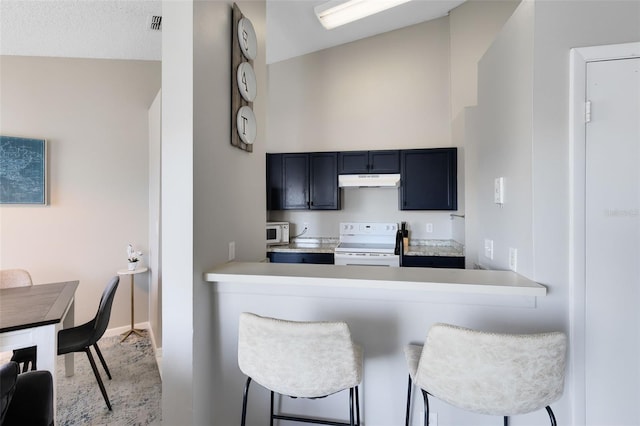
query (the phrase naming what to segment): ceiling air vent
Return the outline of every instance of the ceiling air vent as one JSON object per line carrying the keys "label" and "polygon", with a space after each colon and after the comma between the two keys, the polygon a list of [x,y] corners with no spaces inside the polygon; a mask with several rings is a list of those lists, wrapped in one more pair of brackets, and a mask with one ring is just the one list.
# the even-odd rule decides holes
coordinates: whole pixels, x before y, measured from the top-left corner
{"label": "ceiling air vent", "polygon": [[153,31],[161,31],[161,28],[162,16],[153,15],[150,19],[149,24],[149,29]]}

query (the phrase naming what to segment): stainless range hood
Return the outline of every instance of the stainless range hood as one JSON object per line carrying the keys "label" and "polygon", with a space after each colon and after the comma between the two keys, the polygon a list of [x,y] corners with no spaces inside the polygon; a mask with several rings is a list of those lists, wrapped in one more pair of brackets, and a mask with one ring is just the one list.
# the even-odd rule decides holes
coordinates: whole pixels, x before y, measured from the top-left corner
{"label": "stainless range hood", "polygon": [[338,175],[338,183],[339,187],[379,187],[398,188],[400,181],[400,174],[365,174],[357,175]]}

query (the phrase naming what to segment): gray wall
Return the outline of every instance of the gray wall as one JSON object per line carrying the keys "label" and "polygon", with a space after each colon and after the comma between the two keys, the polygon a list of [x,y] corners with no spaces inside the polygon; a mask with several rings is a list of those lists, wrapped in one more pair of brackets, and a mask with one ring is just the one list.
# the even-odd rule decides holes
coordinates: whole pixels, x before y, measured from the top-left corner
{"label": "gray wall", "polygon": [[163,217],[162,221],[163,297],[163,423],[168,424],[210,424],[215,417],[217,392],[223,392],[225,387],[219,383],[219,347],[213,325],[217,311],[211,285],[202,281],[204,272],[228,260],[228,243],[236,241],[236,260],[253,261],[264,258],[265,189],[264,185],[265,167],[266,88],[265,41],[265,2],[237,2],[244,15],[251,19],[259,39],[258,56],[254,62],[258,83],[258,96],[254,104],[258,125],[258,133],[253,153],[247,153],[230,145],[230,96],[231,2],[164,2],[163,12],[167,25],[163,30]]}
{"label": "gray wall", "polygon": [[[538,309],[543,325],[568,331],[571,325],[584,324],[584,318],[570,318],[571,292],[569,287],[570,243],[570,187],[569,116],[569,52],[572,47],[622,43],[640,40],[640,2],[595,1],[589,2],[551,1],[522,3],[479,65],[479,101],[477,109],[471,115],[475,127],[468,130],[474,134],[476,158],[475,174],[466,177],[477,181],[477,209],[468,213],[477,215],[480,232],[467,242],[481,253],[483,237],[493,238],[496,257],[492,262],[478,256],[486,265],[505,269],[508,265],[508,246],[519,248],[519,272],[547,286],[550,294],[539,301]],[[576,358],[583,356],[581,347],[571,346],[565,397],[556,405],[559,418],[572,419],[576,425],[584,423],[584,388],[580,386],[584,372],[573,368]],[[493,177],[506,176],[506,204],[501,210],[492,203]]]}
{"label": "gray wall", "polygon": [[161,92],[158,92],[149,110],[149,217],[148,221],[149,237],[149,251],[147,259],[150,270],[149,318],[153,338],[156,348],[162,348],[162,312],[161,308],[162,294],[162,274],[160,258],[160,247],[161,237],[160,233],[161,205],[161,134],[162,130],[161,117]]}

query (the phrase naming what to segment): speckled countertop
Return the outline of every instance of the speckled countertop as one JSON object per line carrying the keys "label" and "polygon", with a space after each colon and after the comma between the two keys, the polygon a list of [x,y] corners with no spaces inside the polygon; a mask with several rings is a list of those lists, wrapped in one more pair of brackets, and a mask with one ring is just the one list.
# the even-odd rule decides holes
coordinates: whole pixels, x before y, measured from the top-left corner
{"label": "speckled countertop", "polygon": [[406,256],[441,256],[464,257],[464,246],[461,244],[453,240],[410,240],[408,250],[403,254]]}
{"label": "speckled countertop", "polygon": [[288,252],[311,253],[328,253],[333,254],[335,248],[338,244],[339,240],[338,238],[323,238],[319,237],[317,238],[295,238],[287,245],[283,245],[267,246],[267,252]]}
{"label": "speckled countertop", "polygon": [[[427,240],[411,239],[408,251],[403,254],[406,256],[447,256],[464,257],[464,246],[453,240]],[[267,252],[288,252],[311,253],[334,253],[335,248],[339,242],[339,238],[327,238],[319,237],[317,238],[298,238],[294,239],[287,245],[267,246]]]}

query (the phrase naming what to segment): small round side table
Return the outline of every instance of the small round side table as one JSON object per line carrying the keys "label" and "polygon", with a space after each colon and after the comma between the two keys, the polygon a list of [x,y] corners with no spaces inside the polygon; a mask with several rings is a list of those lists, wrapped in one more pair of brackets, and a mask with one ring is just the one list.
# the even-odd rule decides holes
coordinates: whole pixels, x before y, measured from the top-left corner
{"label": "small round side table", "polygon": [[122,342],[126,339],[133,333],[137,334],[138,336],[142,336],[141,332],[142,330],[134,328],[134,275],[147,272],[149,268],[145,267],[139,267],[134,270],[123,269],[116,271],[119,276],[130,275],[131,293],[131,325],[130,330],[124,333],[121,342]]}

